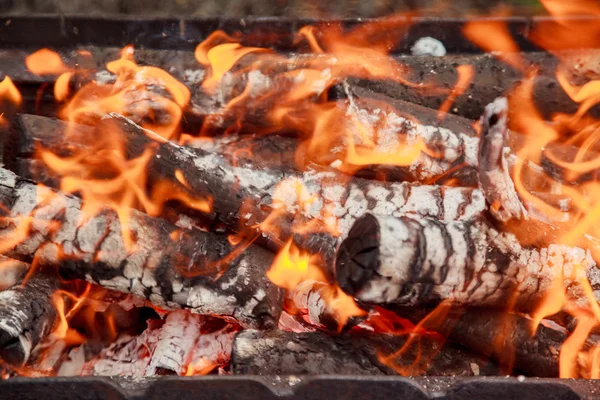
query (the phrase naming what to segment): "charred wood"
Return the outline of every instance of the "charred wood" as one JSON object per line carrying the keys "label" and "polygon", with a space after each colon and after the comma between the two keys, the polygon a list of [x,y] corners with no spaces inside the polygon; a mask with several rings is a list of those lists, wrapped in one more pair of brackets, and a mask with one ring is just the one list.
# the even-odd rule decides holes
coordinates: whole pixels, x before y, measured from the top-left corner
{"label": "charred wood", "polygon": [[[358,142],[367,139],[373,142],[383,152],[402,146],[403,140],[409,145],[421,139],[430,151],[422,153],[410,166],[403,167],[382,165],[368,166],[358,171],[357,176],[370,179],[380,179],[388,181],[436,181],[439,185],[449,180],[457,180],[468,186],[477,186],[477,156],[478,140],[468,120],[453,117],[441,122],[436,121],[435,111],[408,104],[402,106],[403,112],[413,114],[420,122],[415,122],[393,110],[376,108],[357,99],[351,106],[341,102],[338,106],[346,108],[364,128],[363,134],[369,138],[354,138]],[[311,167],[312,158],[301,145],[302,140],[294,137],[238,135],[231,135],[209,141],[204,138],[188,142],[187,146],[197,147],[207,152],[223,155],[232,163],[234,157],[238,163],[245,164],[252,158],[253,163],[275,168],[306,169]],[[90,146],[91,128],[85,125],[71,124],[33,115],[19,115],[14,124],[10,142],[6,152],[9,156],[9,162],[32,156],[36,145],[61,154],[66,154]],[[340,142],[326,159],[318,160],[323,165],[335,165],[345,158],[346,144]],[[356,125],[348,125],[349,132],[357,131]],[[64,138],[69,131],[69,139],[67,144]]]}
{"label": "charred wood", "polygon": [[511,219],[518,219],[527,218],[527,212],[520,200],[509,172],[508,162],[505,155],[505,146],[508,140],[507,118],[508,114],[508,103],[506,98],[499,98],[485,107],[485,111],[481,118],[482,130],[479,151],[479,178],[480,186],[488,202],[490,212],[497,220],[505,222]]}
{"label": "charred wood", "polygon": [[531,311],[554,289],[566,287],[567,297],[582,306],[590,305],[583,286],[579,282],[586,277],[594,289],[600,284],[600,273],[589,252],[580,248],[556,244],[543,248],[524,248],[513,234],[499,232],[481,217],[466,221],[443,222],[430,218],[397,217],[366,215],[357,221],[339,247],[336,262],[336,272],[338,284],[347,293],[365,302],[378,304],[391,303],[406,305],[417,305],[432,304],[445,299],[464,305],[503,308],[512,303],[517,311]]}
{"label": "charred wood", "polygon": [[235,331],[229,324],[217,329],[211,329],[211,321],[209,317],[192,314],[183,310],[169,312],[164,321],[151,321],[150,325],[141,335],[134,337],[123,336],[105,350],[81,367],[79,374],[101,376],[131,376],[135,377],[173,374],[178,375],[185,375],[190,372],[209,372],[214,368],[224,365],[229,362]]}
{"label": "charred wood", "polygon": [[[485,309],[452,307],[445,321],[439,326],[435,330],[446,336],[453,342],[460,344],[481,355],[491,357],[510,370],[514,368],[531,376],[544,377],[559,377],[560,354],[561,348],[571,332],[547,320],[543,320],[534,328],[534,321],[524,316],[513,313]],[[589,376],[591,366],[586,354],[598,346],[597,337],[592,336],[587,338],[573,355],[574,359],[575,374],[581,377]],[[396,310],[399,314],[413,320],[415,324],[427,315],[428,309],[404,308]]]}
{"label": "charred wood", "polygon": [[[424,82],[437,89],[428,91],[423,88],[406,86],[392,81],[378,81],[353,79],[350,83],[393,97],[437,110],[447,97],[447,93],[455,86],[457,79],[456,67],[460,65],[469,65],[474,68],[475,76],[469,87],[464,94],[456,99],[453,106],[458,114],[471,119],[477,119],[483,112],[484,107],[495,98],[504,95],[523,78],[522,74],[503,63],[490,54],[480,55],[449,55],[442,57],[420,56],[406,56],[394,57],[395,61],[405,66],[404,77],[409,81],[417,83]],[[541,76],[537,78],[534,93],[534,100],[544,115],[549,116],[556,111],[575,112],[578,106],[563,92],[554,75],[559,60],[548,53],[538,53],[520,53],[528,66],[538,65],[541,69]],[[164,69],[191,88],[198,85],[204,77],[205,69],[195,59],[192,51],[137,49],[134,55],[138,64],[155,66]],[[62,51],[60,55],[69,67],[81,70],[93,70],[102,72],[107,62],[119,59],[121,48],[82,47],[87,53],[72,51]],[[24,60],[29,52],[21,50],[3,50],[0,57],[4,73],[20,84],[52,84],[53,77],[35,75],[26,70]],[[560,56],[567,59],[564,66],[575,84],[583,84],[589,73],[587,67],[594,58],[595,54],[589,51],[563,52]],[[196,88],[195,103],[202,104],[207,96]],[[227,93],[229,84],[223,82],[221,91]],[[223,101],[212,105],[218,107]]]}
{"label": "charred wood", "polygon": [[[405,78],[409,81],[419,83],[424,82],[422,86],[413,87],[390,81],[377,81],[352,79],[351,84],[398,99],[438,110],[457,83],[458,75],[456,67],[462,65],[473,66],[474,77],[462,95],[457,97],[452,105],[451,112],[473,120],[478,119],[486,106],[499,96],[504,96],[523,80],[524,75],[501,61],[491,54],[480,55],[449,55],[442,57],[425,56],[419,57],[398,57],[397,61],[406,65]],[[538,68],[539,76],[535,78],[533,93],[533,101],[544,117],[548,118],[556,112],[575,113],[579,107],[562,89],[555,76],[556,70],[560,63],[552,54],[543,52],[537,53],[521,53],[526,68]],[[584,51],[566,51],[558,54],[564,61],[561,66],[574,85],[582,85],[598,72],[593,60],[597,57],[594,52]]]}
{"label": "charred wood", "polygon": [[27,362],[34,347],[42,341],[50,332],[58,315],[52,302],[52,294],[59,287],[57,278],[49,275],[37,274],[22,284],[0,292],[0,360],[10,364],[21,366]]}
{"label": "charred wood", "polygon": [[[341,233],[346,232],[356,218],[369,211],[392,215],[413,214],[431,216],[444,220],[467,219],[484,211],[484,200],[480,191],[468,188],[429,186],[420,186],[407,183],[389,183],[355,178],[330,171],[310,170],[303,173],[283,168],[268,168],[248,162],[234,165],[224,156],[206,151],[184,147],[165,141],[121,116],[113,115],[101,121],[97,128],[97,135],[104,129],[120,129],[129,140],[132,155],[138,154],[148,146],[154,146],[156,153],[148,166],[148,173],[151,180],[165,180],[171,183],[177,190],[213,199],[213,211],[203,219],[214,226],[224,226],[231,230],[254,229],[274,214],[279,217],[272,223],[280,228],[281,234],[268,237],[272,246],[277,248],[289,238],[294,227],[310,221],[316,221],[323,226],[334,225]],[[312,235],[304,241],[303,247],[314,253],[322,253],[327,260],[332,258],[335,238],[325,235]],[[305,205],[297,193],[299,188],[317,199],[313,202]],[[178,169],[188,185],[182,184],[174,175]]]}
{"label": "charred wood", "polygon": [[319,332],[301,333],[274,331],[269,333],[249,330],[237,334],[234,341],[231,368],[234,375],[250,374],[261,375],[326,375],[330,374],[347,375],[394,375],[399,372],[409,375],[425,374],[439,376],[457,375],[462,376],[487,375],[497,373],[497,366],[459,347],[445,346],[435,340],[425,336],[418,339],[423,342],[404,348],[404,352],[394,356],[406,342],[406,338],[388,335],[362,334],[333,336]]}
{"label": "charred wood", "polygon": [[[16,258],[30,260],[36,256],[42,266],[55,267],[66,278],[87,280],[113,290],[134,294],[164,308],[187,308],[195,312],[233,319],[248,327],[275,327],[281,308],[281,292],[264,275],[273,262],[273,255],[268,251],[252,244],[238,255],[225,236],[204,232],[194,228],[186,229],[179,228],[163,220],[132,210],[127,227],[134,238],[133,248],[128,248],[123,237],[123,228],[115,212],[107,209],[95,215],[84,214],[81,199],[64,195],[51,189],[40,187],[5,170],[0,170],[0,200],[6,217],[0,230],[0,237],[8,243],[16,244],[3,250]],[[32,221],[27,227],[28,235],[15,243],[15,236],[27,221]]]}

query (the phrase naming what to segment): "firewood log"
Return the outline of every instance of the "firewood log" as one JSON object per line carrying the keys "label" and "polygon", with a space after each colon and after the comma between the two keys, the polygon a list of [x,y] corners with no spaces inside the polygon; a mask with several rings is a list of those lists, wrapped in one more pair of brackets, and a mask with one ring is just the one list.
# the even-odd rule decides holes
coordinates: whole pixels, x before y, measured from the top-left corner
{"label": "firewood log", "polygon": [[[252,244],[238,255],[226,236],[201,231],[194,228],[180,228],[132,209],[127,227],[135,239],[132,248],[127,248],[120,221],[115,212],[106,209],[95,215],[86,214],[81,211],[82,203],[80,199],[62,194],[49,188],[40,188],[30,181],[18,177],[3,168],[0,172],[0,202],[5,217],[0,232],[0,236],[5,243],[3,252],[20,259],[31,260],[36,255],[41,265],[55,267],[66,278],[83,279],[110,289],[136,295],[164,308],[188,308],[195,312],[233,319],[248,327],[275,327],[281,308],[282,293],[266,277],[266,272],[273,262],[273,253]],[[15,240],[18,231],[28,222],[27,235],[21,240]]]}
{"label": "firewood log", "polygon": [[0,292],[0,360],[10,364],[20,366],[27,362],[34,347],[49,334],[57,318],[57,314],[52,301],[52,293],[59,288],[58,279],[54,276],[41,274],[37,274],[20,285],[16,285],[9,289]]}
{"label": "firewood log", "polygon": [[[544,377],[559,377],[559,354],[564,343],[570,333],[566,329],[551,323],[547,324],[544,320],[538,325],[536,331],[532,332],[533,321],[527,317],[512,313],[485,309],[453,307],[449,312],[446,319],[435,329],[453,341],[483,356],[491,357],[501,364],[509,368],[514,368],[531,376]],[[597,345],[597,338],[590,337],[585,341],[575,357],[575,364],[578,374],[583,377],[588,374],[591,367],[586,360],[584,353],[589,351]],[[426,316],[430,310],[415,307],[394,309],[398,314],[411,320],[416,323]]]}
{"label": "firewood log", "polygon": [[[246,229],[255,229],[275,212],[280,215],[275,224],[281,233],[274,235],[264,231],[269,247],[278,248],[290,238],[295,226],[314,220],[323,225],[333,223],[340,232],[346,232],[355,219],[369,211],[392,215],[411,214],[431,216],[444,220],[466,219],[483,212],[485,206],[481,192],[477,189],[434,186],[422,186],[405,183],[390,183],[354,178],[329,171],[309,171],[302,173],[284,168],[264,168],[251,162],[233,165],[226,157],[213,153],[181,146],[165,141],[121,116],[113,115],[102,120],[95,133],[100,135],[103,129],[119,129],[128,137],[131,155],[138,154],[148,146],[154,146],[157,155],[151,159],[147,169],[150,180],[166,179],[178,190],[213,200],[213,208],[211,213],[202,217],[203,222],[213,226],[222,225],[233,231],[239,230],[240,224]],[[321,229],[325,233],[303,237],[295,236],[302,247],[314,254],[321,254],[329,265],[336,241],[325,229]],[[317,200],[299,207],[298,190],[300,186]],[[176,179],[176,170],[184,177],[185,184]],[[274,208],[274,198],[278,203],[278,209]]]}
{"label": "firewood log", "polygon": [[480,186],[490,207],[490,212],[497,220],[505,222],[511,219],[527,218],[527,212],[518,195],[509,172],[508,162],[504,153],[505,146],[508,139],[507,117],[508,113],[508,103],[506,98],[499,98],[485,107],[484,113],[481,118],[482,130],[479,151],[479,178]]}
{"label": "firewood log", "polygon": [[600,273],[588,250],[556,244],[543,248],[524,248],[513,234],[499,232],[481,217],[466,221],[442,222],[432,218],[393,217],[386,216],[367,215],[358,219],[339,247],[336,262],[336,272],[338,284],[347,293],[365,302],[382,304],[391,303],[414,306],[428,304],[447,299],[463,305],[503,308],[512,303],[517,311],[533,311],[544,297],[565,286],[568,297],[583,307],[590,304],[579,281],[587,278],[593,287],[600,284]]}
{"label": "firewood log", "polygon": [[[349,109],[359,123],[364,125],[364,135],[368,134],[378,148],[385,152],[399,145],[400,141],[406,139],[410,144],[422,139],[431,154],[422,152],[416,160],[408,166],[371,165],[357,171],[356,175],[363,178],[413,182],[435,180],[439,184],[455,178],[464,185],[477,186],[476,172],[478,140],[469,120],[454,117],[438,123],[435,118],[435,111],[410,104],[403,105],[403,112],[414,114],[419,123],[399,115],[394,111],[370,107],[357,99]],[[252,158],[252,163],[274,167],[307,169],[314,159],[300,146],[301,140],[293,137],[281,137],[277,135],[257,136],[230,136],[214,139],[212,144],[204,140],[193,141],[188,145],[228,157],[241,157],[241,163]],[[11,136],[12,140],[6,151],[9,167],[16,159],[31,158],[36,144],[61,155],[90,145],[90,137],[94,137],[91,128],[85,125],[72,124],[70,129],[66,123],[42,117],[24,114],[16,118]],[[327,159],[319,160],[321,164],[336,164],[337,160],[344,157],[346,145],[340,143]],[[68,143],[64,143],[67,130],[71,133]],[[354,125],[348,125],[350,131],[356,130]],[[343,102],[339,107],[347,107]]]}
{"label": "firewood log", "polygon": [[[451,108],[452,113],[475,120],[483,113],[485,106],[500,96],[504,96],[524,79],[523,74],[497,59],[497,55],[487,53],[471,55],[447,55],[443,57],[425,56],[417,57],[405,56],[397,58],[397,61],[406,65],[406,79],[415,83],[426,82],[441,90],[427,90],[426,85],[414,87],[403,85],[390,80],[382,81],[352,79],[351,84],[391,97],[434,109],[438,109],[446,99],[450,90],[455,87],[458,77],[456,67],[460,65],[471,65],[474,70],[474,77],[462,95],[456,98]],[[540,74],[535,80],[533,95],[533,101],[544,117],[549,118],[553,113],[560,112],[575,113],[579,107],[562,89],[554,75],[560,61],[550,53],[540,52],[533,53],[519,53],[528,68],[538,67]],[[561,66],[574,83],[583,84],[586,80],[587,69],[578,67],[587,64],[591,65],[597,55],[592,51],[569,51],[558,53],[566,60]]]}
{"label": "firewood log", "polygon": [[[522,74],[503,63],[490,54],[448,55],[443,57],[423,56],[391,56],[395,61],[405,66],[405,79],[415,83],[428,83],[439,90],[430,92],[421,87],[413,87],[387,80],[351,79],[350,83],[392,97],[435,109],[439,108],[457,81],[456,66],[469,65],[473,67],[475,76],[464,94],[455,100],[453,107],[455,113],[470,119],[477,119],[482,113],[485,106],[498,96],[503,96],[523,78]],[[136,49],[134,55],[138,64],[155,66],[166,70],[190,88],[193,94],[192,103],[200,106],[207,101],[207,96],[197,87],[206,74],[205,68],[196,61],[192,51]],[[544,52],[520,53],[528,66],[538,65],[541,69],[541,76],[537,78],[534,93],[534,101],[546,117],[555,112],[576,112],[577,106],[560,87],[554,75],[558,61],[553,55]],[[89,53],[77,52],[60,53],[67,65],[79,69],[95,70],[105,75],[104,66],[109,62],[119,58],[121,49],[90,46],[81,48]],[[0,55],[0,63],[5,67],[2,71],[21,85],[52,84],[53,76],[35,76],[25,69],[24,59],[30,53],[20,50],[4,50]],[[562,52],[560,56],[569,60],[563,64],[578,85],[589,71],[582,67],[595,58],[595,51],[580,51]],[[221,104],[236,94],[229,93],[234,85],[229,82],[221,84]],[[295,54],[290,57],[291,68],[300,68],[302,61],[291,61],[308,57]],[[246,66],[256,59],[251,56],[239,61],[239,65]],[[205,107],[196,107],[196,112],[202,113]],[[219,105],[215,99],[211,99],[215,106]],[[242,80],[248,80],[246,73]],[[270,69],[278,69],[270,65]]]}
{"label": "firewood log", "polygon": [[498,367],[464,349],[447,344],[443,345],[433,338],[425,336],[419,338],[399,355],[390,357],[386,363],[382,358],[399,351],[406,342],[406,337],[386,335],[366,334],[349,334],[334,336],[319,332],[303,333],[276,331],[269,333],[247,330],[237,334],[234,340],[231,368],[234,375],[250,374],[261,375],[322,375],[334,374],[343,375],[394,375],[398,373],[414,375],[425,374],[437,376],[469,376],[494,374],[498,372]]}

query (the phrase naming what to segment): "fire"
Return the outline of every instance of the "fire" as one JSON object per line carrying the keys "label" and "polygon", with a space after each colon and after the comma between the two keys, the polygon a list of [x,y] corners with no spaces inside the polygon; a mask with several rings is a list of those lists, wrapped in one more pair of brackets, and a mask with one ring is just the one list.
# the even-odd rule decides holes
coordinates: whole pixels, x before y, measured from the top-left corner
{"label": "fire", "polygon": [[466,23],[463,29],[463,33],[470,41],[489,52],[496,52],[495,55],[509,65],[516,69],[521,70],[525,69],[525,63],[520,54],[520,50],[517,45],[513,40],[507,26],[502,22],[491,20],[487,21],[476,21]]}
{"label": "fire", "polygon": [[[231,70],[241,58],[251,53],[267,53],[267,49],[252,47],[245,47],[236,42],[233,38],[220,31],[216,31],[205,40],[204,42],[197,46],[195,54],[197,61],[205,66],[210,67],[210,72],[207,78],[203,81],[202,86],[206,91],[213,94],[215,93],[217,84],[219,84],[225,73]],[[224,40],[228,42],[213,47],[213,41]]]}
{"label": "fire", "polygon": [[188,364],[187,368],[184,375],[186,376],[203,375],[207,375],[217,367],[217,365],[210,361],[204,358],[201,358],[197,360]]}
{"label": "fire", "polygon": [[[291,129],[297,130],[306,139],[297,152],[311,154],[309,162],[326,165],[338,160],[342,163],[335,167],[344,172],[353,173],[365,166],[374,164],[409,165],[425,150],[421,143],[400,143],[394,147],[382,149],[375,144],[372,139],[362,140],[377,135],[377,128],[369,126],[355,116],[351,97],[346,105],[327,99],[327,91],[335,85],[344,84],[344,78],[356,77],[380,80],[391,80],[425,90],[431,89],[427,83],[413,83],[404,79],[408,69],[389,55],[390,50],[400,39],[408,26],[408,20],[403,16],[395,16],[379,21],[365,24],[347,32],[339,25],[334,24],[317,30],[313,27],[304,27],[298,31],[297,43],[307,43],[312,53],[297,59],[286,59],[263,49],[241,46],[237,40],[220,31],[216,32],[197,47],[196,58],[202,65],[209,66],[209,74],[201,86],[209,93],[214,93],[215,87],[228,72],[234,82],[246,82],[243,91],[229,100],[223,113],[230,113],[241,119],[252,110],[268,110],[268,132]],[[461,77],[453,94],[449,100],[448,106],[470,79],[468,71],[464,68],[459,73]],[[265,76],[266,83],[258,84],[250,78],[253,72],[260,72],[260,76]],[[252,62],[241,68],[237,67],[241,58],[252,55]],[[239,119],[233,126],[241,125]]]}
{"label": "fire", "polygon": [[[166,72],[160,68],[148,66],[138,66],[133,59],[133,48],[129,46],[122,50],[120,59],[108,63],[106,69],[116,76],[114,83],[101,84],[97,82],[91,82],[78,91],[60,113],[61,118],[69,121],[81,123],[94,124],[105,115],[115,112],[130,118],[167,139],[175,137],[179,132],[179,126],[183,113],[183,108],[187,106],[191,95],[189,89]],[[64,99],[65,95],[64,85],[65,77],[55,92],[57,98]],[[160,89],[164,90],[166,94],[162,93]]]}
{"label": "fire", "polygon": [[[208,71],[198,89],[224,103],[219,115],[206,117],[200,135],[216,120],[223,122],[222,133],[239,129],[254,112],[260,117],[248,125],[260,134],[295,133],[299,141],[294,167],[308,173],[322,169],[335,175],[341,187],[361,169],[374,165],[409,166],[424,154],[435,156],[422,140],[410,140],[389,127],[390,115],[403,115],[402,110],[354,94],[348,84],[350,77],[402,84],[426,93],[447,94],[437,113],[438,122],[447,117],[455,100],[466,92],[476,73],[472,66],[459,64],[454,89],[444,91],[425,82],[408,81],[408,68],[389,53],[409,28],[410,18],[395,16],[347,30],[340,24],[299,29],[295,42],[309,51],[293,60],[266,48],[243,46],[238,39],[218,30],[197,46],[194,58]],[[132,45],[123,48],[120,58],[105,65],[112,75],[110,81],[91,80],[92,73],[68,67],[57,52],[44,48],[25,58],[26,67],[36,75],[57,75],[53,95],[63,105],[59,116],[77,130],[77,124],[97,126],[87,148],[60,155],[45,149],[38,149],[39,158],[61,179],[61,191],[81,196],[84,215],[94,215],[108,208],[119,216],[125,245],[131,250],[136,242],[128,227],[134,209],[156,217],[163,214],[165,203],[175,200],[204,213],[212,212],[212,198],[195,198],[184,171],[176,168],[172,177],[180,186],[166,180],[152,180],[148,173],[160,143],[172,140],[181,144],[208,139],[182,130],[184,115],[190,105],[191,90],[163,69],[136,64]],[[557,113],[547,120],[534,102],[534,89],[539,70],[526,62],[506,25],[494,19],[466,23],[462,32],[471,41],[524,75],[521,84],[509,91],[511,129],[525,138],[512,152],[516,159],[510,173],[522,202],[549,217],[547,223],[557,230],[560,243],[591,248],[599,261],[600,182],[585,177],[600,168],[600,121],[588,112],[600,103],[600,80],[594,78],[583,84],[572,82],[563,65],[556,70],[556,80],[564,91],[579,107],[575,114]],[[278,183],[271,196],[271,216],[251,227],[278,238],[281,247],[267,273],[268,279],[290,295],[318,287],[319,294],[341,330],[351,318],[368,314],[327,275],[323,259],[302,249],[293,238],[312,231],[338,237],[341,233],[328,201],[314,194],[300,179],[290,178]],[[530,315],[532,335],[545,318],[565,311],[577,319],[577,326],[560,350],[560,377],[600,377],[600,347],[589,346],[587,340],[600,322],[600,307],[582,268],[558,272],[551,292]],[[420,341],[426,336],[443,342],[444,336],[434,333],[448,317],[452,304],[443,303],[416,325],[382,309],[376,309],[362,326],[383,333],[406,336],[406,343],[395,354],[379,355],[379,360],[405,375],[421,373],[433,356]],[[600,6],[593,1],[565,2],[542,0],[549,13],[558,18],[555,23],[535,24],[532,35],[535,43],[551,51],[597,45],[600,28],[592,23],[571,20],[569,16],[583,14],[600,16]],[[61,341],[71,346],[83,343],[87,338],[72,326],[73,316],[85,314],[91,320],[95,315],[90,284],[80,291],[58,290],[52,299],[59,316],[48,346]],[[121,114],[142,126],[152,141],[133,155],[126,135],[112,119],[111,113]],[[15,216],[10,221],[17,227],[0,246],[0,253],[8,251],[27,238],[34,220],[28,216]],[[234,250],[218,263],[225,264],[239,255],[257,238],[242,231],[227,235]],[[0,84],[1,105],[19,106],[23,98],[8,76]],[[201,357],[188,363],[184,375],[205,375],[218,366]],[[547,161],[563,170],[564,181],[544,173],[534,173],[531,164],[540,166]],[[570,291],[581,291],[590,304],[584,308],[571,302]],[[415,347],[419,350],[412,366],[395,363]],[[119,331],[109,314],[104,322],[112,341]],[[75,76],[88,81],[79,91],[72,93],[71,82]],[[573,203],[566,212],[559,203],[559,195],[566,195]],[[173,231],[170,239],[177,241],[183,231]],[[318,208],[318,218],[304,218]],[[294,221],[289,231],[280,221]],[[498,332],[498,343],[502,342],[507,332]],[[344,94],[331,99],[333,88]],[[206,271],[194,271],[188,278]],[[409,114],[404,121],[415,121]]]}
{"label": "fire", "polygon": [[[600,235],[596,227],[600,218],[600,204],[597,199],[600,192],[600,187],[595,178],[580,184],[575,182],[586,174],[597,170],[600,165],[597,146],[600,122],[587,112],[600,102],[600,80],[594,78],[581,85],[573,84],[565,72],[569,61],[559,50],[587,47],[597,47],[600,28],[594,22],[570,17],[584,15],[600,16],[600,6],[594,1],[561,2],[548,0],[541,0],[542,4],[553,17],[553,21],[535,24],[531,36],[537,45],[555,53],[565,63],[556,69],[556,79],[567,95],[580,106],[573,116],[563,112],[555,113],[548,122],[538,110],[534,101],[534,85],[537,78],[536,67],[526,70],[524,61],[506,26],[496,21],[476,22],[467,24],[463,32],[474,43],[488,51],[495,51],[498,58],[524,73],[526,79],[510,93],[511,129],[525,135],[525,142],[513,150],[518,161],[510,172],[521,200],[532,208],[541,211],[558,229],[560,243],[582,246],[591,250],[596,260],[600,260],[596,238]],[[600,309],[584,270],[576,267],[573,271],[562,271],[557,277],[551,292],[532,314],[532,332],[534,333],[543,318],[565,311],[577,319],[577,326],[560,350],[560,376],[567,378],[581,377],[598,378],[598,362],[599,347],[590,347],[587,341],[591,333],[600,323]],[[540,165],[544,159],[561,168],[565,181],[558,181],[548,175],[535,174],[526,162],[532,162]],[[572,201],[567,221],[563,220],[564,211],[555,201],[562,192]],[[569,293],[574,289],[588,300],[589,306],[583,309],[572,303]],[[541,191],[531,189],[533,185],[548,188],[559,188],[560,194],[554,189]]]}
{"label": "fire", "polygon": [[314,256],[302,251],[290,239],[277,255],[271,267],[267,273],[267,277],[276,285],[285,289],[289,292],[294,291],[301,283],[308,282],[322,283],[327,285],[327,290],[322,291],[322,298],[326,303],[328,308],[334,312],[339,328],[343,327],[350,317],[366,315],[365,311],[359,308],[351,297],[345,294],[337,285],[329,284],[326,276],[322,270],[318,265],[318,257]]}
{"label": "fire", "polygon": [[127,145],[125,135],[114,121],[105,120],[102,125],[98,125],[96,137],[90,143],[90,147],[71,156],[61,157],[47,150],[40,150],[40,159],[46,163],[50,169],[61,177],[61,190],[68,193],[79,193],[83,201],[82,211],[87,215],[95,215],[107,208],[114,210],[120,219],[124,242],[129,249],[135,244],[129,228],[129,220],[133,209],[138,209],[155,216],[160,214],[165,203],[171,200],[179,200],[194,209],[204,212],[209,212],[211,208],[209,199],[198,198],[178,190],[166,181],[158,181],[148,191],[148,166],[155,153],[153,146],[146,147],[138,157],[127,158]]}
{"label": "fire", "polygon": [[22,101],[22,95],[16,87],[10,77],[6,76],[0,83],[0,126],[6,122],[5,113],[10,112],[17,107],[21,105]]}
{"label": "fire", "polygon": [[5,77],[0,83],[0,98],[3,101],[7,101],[15,105],[20,105],[22,101],[22,97],[19,91],[16,87],[13,82],[9,77]]}
{"label": "fire", "polygon": [[474,68],[469,65],[461,65],[456,68],[457,70],[458,78],[456,84],[454,88],[448,97],[440,107],[438,113],[438,120],[442,120],[447,114],[456,98],[463,94],[468,87],[472,80],[475,74]]}
{"label": "fire", "polygon": [[26,57],[25,63],[28,70],[37,75],[59,75],[71,70],[62,60],[59,54],[51,50],[43,48],[33,53]]}

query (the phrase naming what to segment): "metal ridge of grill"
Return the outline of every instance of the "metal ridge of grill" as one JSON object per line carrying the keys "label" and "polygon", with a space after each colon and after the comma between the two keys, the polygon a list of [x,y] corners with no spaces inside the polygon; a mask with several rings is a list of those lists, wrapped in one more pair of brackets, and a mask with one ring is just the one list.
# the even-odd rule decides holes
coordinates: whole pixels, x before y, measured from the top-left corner
{"label": "metal ridge of grill", "polygon": [[108,399],[121,400],[177,398],[183,400],[202,398],[207,399],[235,398],[240,399],[326,399],[333,400],[355,398],[363,400],[390,398],[405,399],[516,399],[587,399],[600,398],[600,386],[595,381],[527,378],[462,378],[418,377],[412,378],[394,377],[334,376],[270,376],[228,377],[206,376],[185,378],[171,377],[133,379],[92,377],[88,378],[16,378],[6,381],[0,381],[0,391],[2,399]]}

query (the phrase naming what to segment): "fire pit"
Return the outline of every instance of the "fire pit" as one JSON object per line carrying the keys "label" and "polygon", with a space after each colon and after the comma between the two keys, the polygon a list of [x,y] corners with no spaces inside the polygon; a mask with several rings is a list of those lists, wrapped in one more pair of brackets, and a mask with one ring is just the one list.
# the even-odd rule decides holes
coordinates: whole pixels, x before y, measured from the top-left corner
{"label": "fire pit", "polygon": [[597,220],[598,46],[599,7],[592,4],[558,8],[545,2],[551,17],[443,20],[396,16],[379,20],[308,21],[268,18],[236,20],[185,20],[70,17],[3,17],[0,39],[0,94],[3,166],[0,170],[0,357],[1,391],[7,398],[72,397],[156,398],[167,396],[324,398],[445,397],[452,398],[585,398],[594,396],[598,374],[598,243]]}

